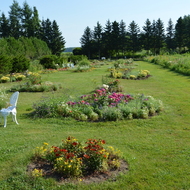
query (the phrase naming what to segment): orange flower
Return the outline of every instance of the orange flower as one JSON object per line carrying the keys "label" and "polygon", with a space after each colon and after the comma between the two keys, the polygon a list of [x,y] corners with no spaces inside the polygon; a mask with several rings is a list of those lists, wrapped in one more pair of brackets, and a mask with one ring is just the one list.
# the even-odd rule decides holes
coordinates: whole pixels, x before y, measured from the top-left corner
{"label": "orange flower", "polygon": [[90,158],[90,156],[86,154],[83,155],[83,156],[88,159]]}

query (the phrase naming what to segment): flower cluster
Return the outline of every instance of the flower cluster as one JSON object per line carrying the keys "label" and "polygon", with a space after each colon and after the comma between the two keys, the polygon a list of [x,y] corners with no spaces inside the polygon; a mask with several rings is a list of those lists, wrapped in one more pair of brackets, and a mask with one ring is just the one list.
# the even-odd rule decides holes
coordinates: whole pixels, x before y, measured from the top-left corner
{"label": "flower cluster", "polygon": [[[107,170],[110,168],[119,168],[120,159],[116,153],[114,156],[114,152],[109,149],[108,150],[104,148],[105,140],[88,139],[85,144],[87,145],[83,146],[76,138],[70,136],[64,140],[60,146],[54,146],[48,147],[48,143],[44,143],[42,147],[37,147],[35,153],[35,159],[38,160],[42,159],[47,161],[51,164],[53,164],[53,170],[59,173],[64,177],[78,177],[86,175],[92,173],[96,171]],[[42,176],[42,171],[35,169],[32,174],[34,176]]]}
{"label": "flower cluster", "polygon": [[0,77],[2,78],[0,79],[2,83],[5,83],[10,81],[10,78],[7,76],[2,76],[4,77]]}
{"label": "flower cluster", "polygon": [[43,170],[41,169],[37,169],[35,168],[32,172],[32,174],[31,172],[32,177],[36,178],[44,176],[43,175]]}

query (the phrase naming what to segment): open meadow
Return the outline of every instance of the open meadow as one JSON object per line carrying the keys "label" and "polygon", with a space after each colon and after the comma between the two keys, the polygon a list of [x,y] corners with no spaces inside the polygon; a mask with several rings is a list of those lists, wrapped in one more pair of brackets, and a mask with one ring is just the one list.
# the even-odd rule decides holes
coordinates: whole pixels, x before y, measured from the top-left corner
{"label": "open meadow", "polygon": [[[145,69],[150,71],[151,77],[144,80],[135,80],[119,79],[122,87],[126,94],[142,94],[149,95],[161,100],[164,105],[164,110],[160,114],[147,119],[137,119],[116,121],[96,122],[84,122],[75,120],[71,118],[48,118],[44,119],[40,118],[34,119],[28,117],[27,115],[32,109],[33,104],[42,99],[50,96],[56,98],[61,95],[71,97],[79,97],[84,94],[88,94],[98,86],[102,84],[102,76],[108,74],[108,68],[111,65],[106,64],[89,72],[80,72],[76,73],[71,70],[61,71],[42,75],[42,80],[61,84],[63,88],[55,92],[20,92],[17,111],[18,125],[11,121],[11,117],[8,118],[7,127],[3,128],[3,119],[1,119],[0,130],[0,189],[7,190],[12,189],[17,190],[25,190],[34,189],[39,190],[76,189],[87,190],[91,189],[98,190],[139,190],[185,190],[190,189],[190,117],[189,113],[190,109],[190,77],[181,75],[163,68],[161,66],[141,61],[135,61],[139,69]],[[90,138],[100,139],[104,139],[108,145],[118,148],[123,154],[123,158],[129,163],[129,171],[125,173],[106,181],[99,183],[84,184],[82,181],[76,184],[68,183],[60,183],[51,178],[43,179],[45,178],[33,179],[27,175],[27,165],[31,162],[30,160],[35,148],[46,142],[52,145],[56,145],[68,136],[72,136],[83,142]],[[0,87],[5,86],[8,90],[14,83],[0,83]]]}

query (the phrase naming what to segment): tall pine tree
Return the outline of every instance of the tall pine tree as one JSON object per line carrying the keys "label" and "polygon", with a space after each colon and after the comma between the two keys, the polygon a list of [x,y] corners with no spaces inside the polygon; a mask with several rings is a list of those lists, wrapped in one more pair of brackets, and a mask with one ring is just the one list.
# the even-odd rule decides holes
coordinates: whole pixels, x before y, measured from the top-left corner
{"label": "tall pine tree", "polygon": [[89,60],[91,56],[92,40],[92,32],[90,28],[90,27],[87,26],[85,30],[84,29],[84,33],[81,38],[80,41],[83,53],[88,56]]}
{"label": "tall pine tree", "polygon": [[18,3],[18,2],[14,0],[12,5],[10,7],[9,15],[10,31],[10,36],[15,38],[17,39],[21,36],[22,36],[21,18],[21,8]]}
{"label": "tall pine tree", "polygon": [[172,21],[171,18],[170,18],[168,22],[168,27],[166,29],[166,33],[167,31],[166,36],[166,42],[167,48],[169,51],[173,51],[175,47],[174,38],[174,26]]}

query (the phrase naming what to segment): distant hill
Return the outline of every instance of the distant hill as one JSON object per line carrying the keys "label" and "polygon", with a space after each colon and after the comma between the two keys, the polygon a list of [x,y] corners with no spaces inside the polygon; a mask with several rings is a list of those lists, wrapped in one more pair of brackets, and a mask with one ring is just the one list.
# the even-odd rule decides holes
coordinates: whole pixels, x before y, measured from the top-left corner
{"label": "distant hill", "polygon": [[64,49],[66,50],[63,52],[72,52],[74,48],[75,49],[77,47],[69,47]]}

